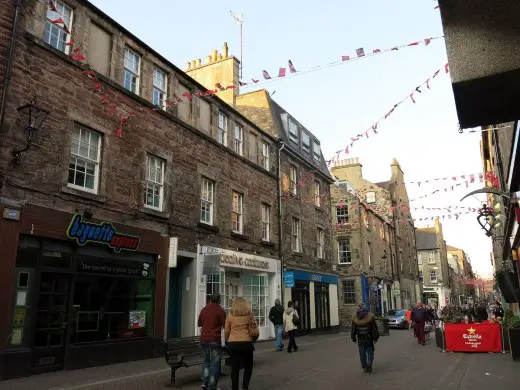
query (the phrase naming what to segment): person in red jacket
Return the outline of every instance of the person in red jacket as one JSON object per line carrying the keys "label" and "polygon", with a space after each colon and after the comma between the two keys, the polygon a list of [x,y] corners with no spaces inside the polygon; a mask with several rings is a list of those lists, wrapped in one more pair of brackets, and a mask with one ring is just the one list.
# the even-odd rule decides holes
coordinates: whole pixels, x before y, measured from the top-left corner
{"label": "person in red jacket", "polygon": [[221,367],[222,349],[221,333],[222,329],[225,325],[226,314],[224,310],[220,305],[220,293],[213,293],[211,296],[211,302],[201,310],[198,320],[198,325],[201,329],[200,338],[204,355],[203,371],[201,376],[202,384],[202,389],[216,390],[220,374]]}

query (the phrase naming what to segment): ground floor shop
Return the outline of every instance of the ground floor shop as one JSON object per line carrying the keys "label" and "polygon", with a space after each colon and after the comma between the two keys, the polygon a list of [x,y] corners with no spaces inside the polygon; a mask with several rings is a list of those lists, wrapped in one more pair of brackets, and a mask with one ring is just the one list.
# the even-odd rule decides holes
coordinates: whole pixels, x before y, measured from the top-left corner
{"label": "ground floor shop", "polygon": [[176,267],[169,270],[168,316],[167,328],[169,337],[185,337],[197,335],[201,332],[197,324],[198,315],[204,306],[208,303],[213,292],[221,293],[221,305],[229,313],[233,299],[240,296],[248,299],[251,303],[253,313],[259,325],[260,335],[260,340],[274,337],[274,328],[268,318],[270,308],[274,305],[275,299],[280,297],[281,274],[279,260],[210,246],[199,246],[196,254],[180,253],[178,259]]}
{"label": "ground floor shop", "polygon": [[312,273],[300,270],[289,269],[284,271],[284,302],[293,301],[294,305],[300,316],[301,322],[299,326],[299,332],[304,333],[331,331],[339,331],[338,292],[339,276],[327,274]]}
{"label": "ground floor shop", "polygon": [[160,349],[154,339],[163,336],[165,265],[159,258],[167,258],[167,239],[163,239],[159,233],[118,224],[89,213],[72,214],[32,205],[25,205],[23,210],[8,209],[0,223],[0,249],[3,266],[0,281],[3,287],[0,303],[4,315],[0,336],[4,341],[0,364],[3,378],[29,375],[56,370],[71,369],[149,358],[160,355]]}
{"label": "ground floor shop", "polygon": [[422,300],[425,304],[434,306],[435,307],[443,307],[449,304],[459,304],[459,297],[451,293],[451,289],[441,286],[424,286]]}

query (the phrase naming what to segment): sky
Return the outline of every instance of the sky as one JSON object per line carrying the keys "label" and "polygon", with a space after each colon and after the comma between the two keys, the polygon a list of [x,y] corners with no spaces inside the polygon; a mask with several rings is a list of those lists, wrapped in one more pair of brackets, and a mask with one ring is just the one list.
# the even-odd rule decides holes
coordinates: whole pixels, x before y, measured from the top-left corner
{"label": "sky", "polygon": [[[479,142],[481,133],[458,133],[458,123],[450,78],[443,70],[447,59],[444,39],[433,40],[429,46],[420,45],[306,73],[302,71],[340,60],[342,55],[355,56],[357,48],[364,48],[366,53],[443,35],[439,10],[434,9],[437,3],[431,0],[372,0],[273,1],[205,0],[180,2],[167,0],[90,0],[98,7],[180,68],[184,70],[186,61],[199,58],[203,60],[214,48],[222,52],[223,43],[228,42],[231,54],[240,57],[240,33],[229,12],[243,15],[243,79],[261,79],[263,69],[274,75],[291,60],[301,75],[263,84],[273,98],[320,140],[325,158],[329,159],[350,143],[350,138],[364,131],[439,69],[442,73],[430,83],[431,89],[421,88],[423,92],[414,94],[416,104],[409,100],[398,107],[390,117],[379,124],[379,134],[355,143],[349,155],[342,154],[340,158],[360,158],[365,179],[375,182],[389,180],[392,158],[397,158],[404,172],[406,181],[422,181],[439,177],[453,177],[482,171]],[[474,214],[442,219],[444,237],[448,244],[465,250],[470,257],[474,270],[481,274],[492,273],[490,258],[491,243],[478,224]],[[480,206],[484,198],[470,197],[461,203],[460,199],[469,191],[483,187],[477,183],[444,192],[452,185],[449,181],[428,185],[407,184],[410,199],[442,189],[440,193],[410,203],[412,207]],[[412,213],[415,218],[437,216],[448,212],[421,211]],[[415,222],[416,227],[425,227],[426,222]]]}

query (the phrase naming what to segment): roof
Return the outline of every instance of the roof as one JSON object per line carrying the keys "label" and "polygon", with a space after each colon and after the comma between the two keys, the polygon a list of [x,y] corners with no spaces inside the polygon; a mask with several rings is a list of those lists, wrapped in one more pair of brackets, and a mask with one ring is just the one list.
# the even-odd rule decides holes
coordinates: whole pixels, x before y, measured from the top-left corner
{"label": "roof", "polygon": [[447,250],[450,251],[461,251],[463,250],[449,245],[447,245]]}
{"label": "roof", "polygon": [[438,249],[437,236],[436,232],[428,231],[422,229],[416,231],[416,246],[417,250],[421,250]]}

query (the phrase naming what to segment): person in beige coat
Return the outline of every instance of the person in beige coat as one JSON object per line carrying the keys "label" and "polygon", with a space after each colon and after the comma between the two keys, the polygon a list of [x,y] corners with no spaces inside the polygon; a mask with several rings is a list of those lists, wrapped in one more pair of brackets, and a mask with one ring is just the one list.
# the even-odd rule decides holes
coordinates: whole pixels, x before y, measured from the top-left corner
{"label": "person in beige coat", "polygon": [[300,321],[297,311],[293,307],[293,302],[289,301],[287,304],[287,308],[284,313],[283,318],[284,324],[284,328],[289,337],[289,341],[287,349],[287,353],[297,352],[298,348],[295,341],[295,335],[299,325]]}

